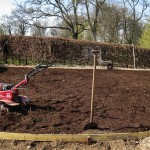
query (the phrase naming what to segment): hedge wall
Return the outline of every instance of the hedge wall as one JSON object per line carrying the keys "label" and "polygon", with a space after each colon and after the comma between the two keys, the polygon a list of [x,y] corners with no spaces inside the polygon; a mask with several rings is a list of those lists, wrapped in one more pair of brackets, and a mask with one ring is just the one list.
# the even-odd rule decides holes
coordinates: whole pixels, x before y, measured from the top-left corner
{"label": "hedge wall", "polygon": [[[16,59],[19,59],[19,64],[23,59],[26,65],[30,63],[47,63],[52,62],[64,64],[69,64],[88,65],[92,64],[93,58],[91,54],[91,50],[94,49],[101,50],[102,58],[104,60],[112,60],[113,62],[118,64],[118,66],[127,67],[133,66],[133,47],[130,45],[112,44],[87,41],[74,40],[59,38],[42,37],[20,36],[15,36],[1,35],[0,38],[0,62],[5,60],[5,64],[7,61],[11,59],[13,64]],[[135,47],[136,66],[140,68],[146,68],[150,67],[150,49],[144,49],[137,47]]]}

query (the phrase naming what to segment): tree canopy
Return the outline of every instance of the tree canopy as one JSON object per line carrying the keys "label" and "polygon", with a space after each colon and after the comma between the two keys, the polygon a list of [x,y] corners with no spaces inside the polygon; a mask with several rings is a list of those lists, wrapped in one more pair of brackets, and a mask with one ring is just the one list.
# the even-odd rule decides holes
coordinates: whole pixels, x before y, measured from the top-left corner
{"label": "tree canopy", "polygon": [[143,47],[144,48],[150,48],[150,22],[148,22],[145,26],[143,31],[142,34],[141,38],[139,40],[139,46]]}
{"label": "tree canopy", "polygon": [[16,3],[16,8],[12,11],[11,15],[6,15],[1,18],[1,25],[3,30],[5,34],[14,35],[22,35],[45,36],[59,36],[67,38],[91,40],[103,42],[116,43],[121,43],[130,44],[132,43],[137,44],[141,35],[143,29],[144,23],[142,20],[145,14],[146,10],[149,6],[147,0],[67,0],[25,0],[20,3]]}

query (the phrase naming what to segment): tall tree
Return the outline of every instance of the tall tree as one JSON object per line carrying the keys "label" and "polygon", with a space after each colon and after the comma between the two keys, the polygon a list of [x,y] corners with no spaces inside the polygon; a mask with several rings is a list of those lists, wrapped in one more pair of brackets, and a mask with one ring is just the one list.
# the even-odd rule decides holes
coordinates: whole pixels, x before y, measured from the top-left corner
{"label": "tall tree", "polygon": [[141,38],[139,40],[139,46],[143,47],[144,48],[150,48],[150,20],[145,26],[143,31],[142,34]]}
{"label": "tall tree", "polygon": [[3,34],[4,34],[3,28],[1,24],[0,26],[0,35]]}
{"label": "tall tree", "polygon": [[42,27],[46,26],[47,22],[43,21],[38,21],[36,22],[37,26],[32,26],[30,28],[30,34],[34,36],[50,36],[50,29],[44,28],[39,28],[38,26],[44,26]]}
{"label": "tall tree", "polygon": [[12,21],[7,15],[3,15],[1,18],[1,19],[2,25],[1,23],[4,33],[5,34],[12,35],[13,25]]}
{"label": "tall tree", "polygon": [[[124,30],[123,31],[126,38],[127,43],[130,44],[132,43],[137,44],[139,38],[141,33],[141,30],[137,30],[140,28],[137,28],[139,24],[139,23],[144,16],[145,10],[148,8],[149,4],[148,6],[148,1],[146,0],[121,0],[124,10],[123,8],[124,15],[123,13],[124,26]],[[128,26],[130,29],[130,34],[128,28]]]}
{"label": "tall tree", "polygon": [[121,12],[122,14],[122,8],[116,5],[117,4],[106,3],[101,7],[102,11],[99,15],[98,18],[100,21],[98,22],[100,22],[99,26],[100,26],[98,30],[99,39],[103,42],[116,43],[121,43],[122,39],[121,37],[122,23]]}
{"label": "tall tree", "polygon": [[6,15],[2,16],[1,21],[2,19],[2,25],[4,29],[5,33],[5,34],[12,35],[26,35],[26,31],[27,32],[29,27],[26,23],[24,19],[24,15],[20,13],[19,13],[15,10],[14,9],[11,13],[11,15]]}
{"label": "tall tree", "polygon": [[84,0],[84,2],[86,9],[87,22],[89,23],[89,26],[93,36],[93,40],[96,41],[97,41],[97,37],[98,23],[98,16],[101,10],[102,5],[104,4],[105,0]]}
{"label": "tall tree", "polygon": [[15,10],[14,10],[10,13],[12,14],[8,17],[12,20],[14,28],[14,34],[21,35],[25,36],[27,34],[29,27],[30,26],[26,24],[26,22],[24,14]]}
{"label": "tall tree", "polygon": [[[51,28],[56,29],[67,30],[71,33],[73,38],[76,39],[77,39],[79,34],[85,30],[82,17],[81,13],[82,9],[81,10],[80,0],[67,0],[69,1],[61,0],[26,0],[25,3],[17,5],[17,10],[20,11],[21,11],[28,16],[26,19],[30,25],[35,26],[39,28],[44,28],[42,29]],[[37,24],[37,23],[39,19],[41,20],[45,20],[45,19],[49,20],[49,24],[46,25],[48,26],[44,26]],[[65,23],[65,25],[60,24],[63,20]],[[54,19],[55,23],[50,22]]]}

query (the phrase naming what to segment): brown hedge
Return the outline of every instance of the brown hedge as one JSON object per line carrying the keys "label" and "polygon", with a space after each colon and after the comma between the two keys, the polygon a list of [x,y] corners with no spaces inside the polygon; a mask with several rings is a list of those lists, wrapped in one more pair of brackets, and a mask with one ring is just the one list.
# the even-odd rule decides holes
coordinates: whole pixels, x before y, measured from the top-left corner
{"label": "brown hedge", "polygon": [[[133,47],[130,45],[116,44],[102,43],[89,41],[85,41],[69,39],[58,38],[44,37],[21,36],[15,36],[1,35],[0,38],[0,56],[3,57],[4,53],[3,54],[4,46],[4,42],[7,41],[8,45],[8,54],[6,54],[10,57],[20,57],[24,59],[28,58],[31,62],[45,62],[50,63],[48,62],[55,61],[56,63],[71,64],[91,64],[93,60],[93,58],[91,54],[91,49],[96,49],[101,50],[103,60],[111,60],[115,63],[116,63],[120,66],[125,67],[132,66],[133,64]],[[137,67],[150,67],[150,49],[145,49],[137,47],[135,47],[135,51],[136,63]]]}

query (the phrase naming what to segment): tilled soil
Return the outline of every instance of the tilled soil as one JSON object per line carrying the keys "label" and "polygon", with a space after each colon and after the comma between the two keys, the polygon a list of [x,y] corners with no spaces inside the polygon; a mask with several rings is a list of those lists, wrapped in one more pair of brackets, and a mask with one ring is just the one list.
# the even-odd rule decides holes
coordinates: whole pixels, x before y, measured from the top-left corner
{"label": "tilled soil", "polygon": [[[28,96],[32,100],[31,109],[26,115],[17,109],[1,116],[0,123],[0,131],[16,132],[39,133],[83,133],[83,130],[86,124],[90,122],[91,89],[93,70],[91,69],[70,69],[50,68],[38,74],[30,79],[29,83],[25,87],[28,89],[20,89],[20,94]],[[150,130],[150,71],[142,71],[104,70],[96,69],[95,85],[94,108],[94,122],[97,124],[100,131],[113,132],[126,132],[145,131]],[[0,83],[12,83],[16,84],[24,79],[24,75],[28,73],[32,68],[18,67],[11,67],[4,71],[0,71]]]}

